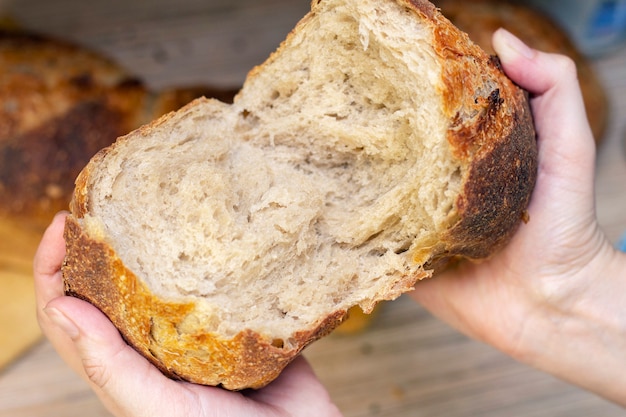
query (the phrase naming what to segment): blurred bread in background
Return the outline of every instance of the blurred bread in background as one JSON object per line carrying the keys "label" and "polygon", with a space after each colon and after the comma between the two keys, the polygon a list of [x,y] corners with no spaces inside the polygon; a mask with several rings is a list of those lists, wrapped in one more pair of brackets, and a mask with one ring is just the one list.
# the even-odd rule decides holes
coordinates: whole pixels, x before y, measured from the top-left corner
{"label": "blurred bread in background", "polygon": [[67,209],[75,179],[81,169],[98,150],[114,142],[116,138],[168,112],[179,108],[199,96],[215,97],[225,101],[231,100],[237,89],[221,89],[210,86],[194,86],[151,91],[133,73],[104,56],[67,41],[19,30],[9,19],[10,30],[0,31],[0,145],[0,221],[12,221],[38,231],[43,230],[57,211]]}

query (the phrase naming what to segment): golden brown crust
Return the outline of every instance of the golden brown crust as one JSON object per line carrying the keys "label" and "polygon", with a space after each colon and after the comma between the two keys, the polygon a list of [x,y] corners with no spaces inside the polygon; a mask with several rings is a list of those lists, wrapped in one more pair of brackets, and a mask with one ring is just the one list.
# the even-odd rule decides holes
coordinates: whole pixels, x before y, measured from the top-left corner
{"label": "golden brown crust", "polygon": [[[191,302],[180,303],[163,300],[151,293],[145,286],[122,262],[108,245],[86,236],[74,218],[68,216],[64,236],[67,243],[67,260],[63,268],[66,293],[83,299],[97,306],[118,328],[127,342],[140,352],[167,375],[173,378],[188,380],[207,385],[221,385],[228,389],[260,388],[276,378],[283,368],[291,362],[306,345],[327,334],[340,324],[346,315],[346,311],[338,311],[325,318],[313,328],[295,334],[292,341],[269,340],[251,330],[246,330],[228,339],[213,333],[203,332],[201,326],[184,326],[185,319],[193,316],[195,305]],[[120,277],[113,281],[105,277]]]}
{"label": "golden brown crust", "polygon": [[[503,75],[497,61],[469,41],[468,37],[450,24],[431,3],[421,0],[398,0],[408,9],[431,22],[434,33],[433,47],[444,71],[441,93],[450,123],[448,138],[453,154],[462,164],[462,192],[457,198],[447,231],[428,249],[424,259],[434,263],[439,259],[458,255],[474,258],[486,257],[508,240],[522,217],[534,184],[536,172],[536,142],[526,95]],[[69,217],[66,226],[67,256],[63,271],[67,292],[90,301],[105,312],[128,341],[168,375],[199,383],[214,385],[220,384],[229,389],[257,388],[269,383],[308,344],[334,329],[346,315],[346,311],[338,311],[323,319],[311,329],[304,329],[288,342],[269,340],[251,330],[245,330],[229,339],[201,331],[201,326],[184,326],[185,319],[192,316],[196,306],[189,302],[179,304],[162,300],[150,293],[135,275],[128,270],[109,246],[82,231],[76,219],[90,212],[86,183],[91,174],[89,165],[79,176],[72,205],[73,217]],[[416,280],[430,275],[432,271],[421,271],[421,276],[404,276],[389,284],[386,294],[380,294],[380,300],[411,288]],[[170,117],[166,116],[134,133],[139,136],[156,128]],[[250,76],[263,70],[263,66],[253,69]],[[106,150],[94,158],[103,158]]]}
{"label": "golden brown crust", "polygon": [[190,86],[167,89],[159,92],[152,114],[155,115],[160,115],[177,110],[199,97],[213,98],[225,103],[232,103],[234,98],[238,91],[238,88],[220,88],[199,85],[197,86]]}

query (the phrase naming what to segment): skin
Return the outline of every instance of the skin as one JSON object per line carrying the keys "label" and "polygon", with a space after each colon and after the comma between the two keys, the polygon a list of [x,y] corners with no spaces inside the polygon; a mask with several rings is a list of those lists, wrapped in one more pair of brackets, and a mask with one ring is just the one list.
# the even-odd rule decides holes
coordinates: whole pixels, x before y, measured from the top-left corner
{"label": "skin", "polygon": [[539,52],[531,49],[507,32],[497,31],[492,41],[508,76],[531,93],[531,106],[538,135],[539,160],[538,179],[528,210],[530,221],[522,225],[505,249],[486,262],[468,263],[417,285],[412,297],[436,315],[464,333],[494,346],[517,359],[626,406],[626,378],[623,371],[626,367],[626,317],[623,313],[626,290],[626,255],[614,249],[601,230],[596,219],[594,194],[595,144],[585,113],[574,64],[569,58]]}
{"label": "skin", "polygon": [[[538,134],[539,156],[538,181],[528,211],[531,221],[522,225],[508,246],[489,260],[479,263],[467,263],[418,284],[411,296],[439,317],[466,334],[497,347],[517,359],[626,406],[626,314],[622,314],[626,291],[626,255],[614,250],[598,226],[594,205],[594,174],[595,146],[585,114],[573,62],[563,56],[547,54],[530,49],[505,30],[494,33],[493,43],[507,75],[531,93],[531,104]],[[341,415],[305,360],[299,357],[269,387],[253,392],[234,392],[169,380],[124,342],[115,328],[101,312],[86,302],[64,295],[60,269],[65,252],[62,233],[66,212],[55,217],[43,238],[33,263],[39,324],[62,358],[89,383],[106,407],[116,416],[169,416],[337,416]]]}

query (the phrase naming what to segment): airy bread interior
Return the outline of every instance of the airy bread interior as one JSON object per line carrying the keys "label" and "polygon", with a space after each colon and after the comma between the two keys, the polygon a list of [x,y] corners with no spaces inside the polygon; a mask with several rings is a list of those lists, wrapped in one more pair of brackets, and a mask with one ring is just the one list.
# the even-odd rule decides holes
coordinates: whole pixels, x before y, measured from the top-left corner
{"label": "airy bread interior", "polygon": [[[454,198],[459,192],[463,167],[452,157],[445,137],[448,127],[441,96],[441,69],[431,46],[430,35],[406,9],[394,2],[366,1],[330,2],[332,9],[314,14],[300,23],[307,30],[296,30],[260,70],[254,69],[232,106],[213,100],[201,100],[159,121],[155,128],[136,131],[111,148],[89,180],[89,212],[82,221],[85,229],[107,241],[129,269],[161,297],[174,300],[193,299],[197,310],[190,320],[200,320],[209,332],[231,335],[248,328],[288,343],[294,332],[313,326],[320,317],[358,304],[368,312],[383,293],[389,299],[399,295],[402,288],[393,289],[398,276],[425,276],[420,255],[438,233],[454,220]],[[384,26],[375,22],[384,15]]]}

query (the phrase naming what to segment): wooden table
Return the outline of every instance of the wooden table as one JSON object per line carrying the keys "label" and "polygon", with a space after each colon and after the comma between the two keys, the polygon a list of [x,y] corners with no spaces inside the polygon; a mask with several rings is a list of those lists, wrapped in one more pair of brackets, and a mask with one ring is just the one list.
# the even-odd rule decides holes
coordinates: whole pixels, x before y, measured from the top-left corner
{"label": "wooden table", "polygon": [[[623,416],[623,410],[599,398],[518,363],[487,346],[464,337],[434,318],[405,296],[385,305],[369,330],[354,336],[332,336],[313,345],[306,354],[333,397],[346,416],[405,416],[488,417]],[[108,0],[24,0],[13,2],[0,0],[0,9],[25,26],[72,39],[113,56],[156,88],[177,84],[209,83],[226,86],[239,85],[248,69],[262,61],[308,9],[308,0],[244,0],[235,5],[229,0],[154,0],[148,1]],[[0,416],[23,417],[103,417],[109,415],[83,382],[64,365],[47,342],[43,341],[0,374]],[[597,190],[598,217],[609,238],[616,242],[626,229],[626,153],[622,142],[626,131],[626,49],[598,59],[595,64],[611,95],[613,114],[607,135],[598,155]]]}

